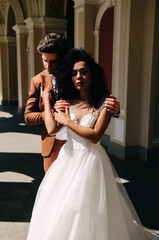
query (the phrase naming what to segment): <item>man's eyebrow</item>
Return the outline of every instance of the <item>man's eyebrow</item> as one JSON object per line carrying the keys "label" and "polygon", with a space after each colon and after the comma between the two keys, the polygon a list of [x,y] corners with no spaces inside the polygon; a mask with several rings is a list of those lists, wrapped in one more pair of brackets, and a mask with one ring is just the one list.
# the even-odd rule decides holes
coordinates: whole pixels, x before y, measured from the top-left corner
{"label": "man's eyebrow", "polygon": [[49,61],[51,62],[58,61],[58,57],[57,59],[51,60]]}
{"label": "man's eyebrow", "polygon": [[46,59],[43,57],[42,58],[43,60],[52,62],[57,61],[58,61],[58,57],[57,59],[50,60]]}
{"label": "man's eyebrow", "polygon": [[[87,71],[87,67],[82,67],[84,68],[79,68],[80,71],[81,70],[85,70],[86,69]],[[71,71],[77,71],[78,69],[74,69]]]}

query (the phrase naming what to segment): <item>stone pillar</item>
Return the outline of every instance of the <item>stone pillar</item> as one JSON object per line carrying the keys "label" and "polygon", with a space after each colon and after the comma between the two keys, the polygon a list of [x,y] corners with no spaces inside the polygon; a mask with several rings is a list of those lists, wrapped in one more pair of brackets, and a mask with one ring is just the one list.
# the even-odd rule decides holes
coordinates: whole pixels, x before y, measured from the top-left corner
{"label": "stone pillar", "polygon": [[84,48],[85,46],[85,26],[84,17],[85,13],[84,8],[84,4],[78,5],[76,5],[76,1],[74,1],[75,3],[75,30],[74,28],[75,39],[74,44],[75,48]]}
{"label": "stone pillar", "polygon": [[87,52],[91,53],[95,58],[95,37],[93,32],[94,30],[95,19],[96,17],[97,3],[94,2],[96,1],[90,0],[89,2],[85,0],[80,0],[82,1],[76,0],[74,0],[75,6],[75,31],[74,29],[75,36],[75,40],[74,42],[75,48],[84,48]]}
{"label": "stone pillar", "polygon": [[[153,110],[158,112],[158,99],[156,103],[157,108],[153,109],[155,102],[153,98],[155,96],[155,92],[151,92],[154,86],[152,70],[154,66],[154,62],[152,62],[153,56],[154,39],[158,41],[158,35],[156,39],[154,38],[155,14],[156,1],[154,0],[150,1],[134,0],[131,3],[130,35],[129,36],[129,64],[128,73],[127,96],[127,112],[126,137],[126,141],[127,149],[129,149],[133,146],[138,146],[138,156],[144,161],[148,160],[150,148],[154,148],[155,144],[152,142],[150,145],[150,135],[152,124],[154,123],[152,118]],[[158,48],[155,46],[154,50],[156,54]],[[155,135],[156,133],[157,127],[154,131]],[[133,154],[129,152],[129,156]],[[154,91],[157,86],[156,84]],[[158,66],[155,68],[158,69]],[[158,121],[157,124],[158,127]]]}
{"label": "stone pillar", "polygon": [[36,49],[38,44],[40,40],[45,34],[45,29],[44,22],[42,18],[32,17],[28,17],[30,18],[25,19],[26,26],[28,30],[28,40],[27,44],[28,58],[28,65],[29,79],[28,88],[30,84],[30,79],[35,75],[42,71],[43,67],[42,64],[41,57],[37,51]]}
{"label": "stone pillar", "polygon": [[7,37],[1,36],[0,37],[0,103],[3,104],[9,103],[10,99],[10,93],[9,76],[9,62],[8,45],[8,41]]}
{"label": "stone pillar", "polygon": [[8,45],[9,61],[9,77],[10,93],[10,103],[13,104],[17,104],[18,98],[18,94],[17,77],[17,57],[16,40],[16,36],[8,36]]}
{"label": "stone pillar", "polygon": [[130,1],[124,0],[120,0],[115,2],[114,13],[114,26],[113,49],[113,61],[112,84],[112,94],[118,98],[120,102],[120,108],[121,114],[120,118],[116,119],[112,119],[112,131],[110,139],[111,140],[108,149],[109,153],[117,156],[122,159],[125,159],[126,132],[127,121],[126,117],[127,111],[126,113],[127,105],[127,95],[128,73],[128,67],[129,45],[129,33],[130,25],[129,27],[130,19]]}
{"label": "stone pillar", "polygon": [[28,60],[27,47],[27,43],[28,33],[27,29],[25,25],[16,25],[12,28],[15,30],[16,34],[17,53],[17,66],[18,84],[18,107],[21,109],[25,108],[27,96],[28,82]]}

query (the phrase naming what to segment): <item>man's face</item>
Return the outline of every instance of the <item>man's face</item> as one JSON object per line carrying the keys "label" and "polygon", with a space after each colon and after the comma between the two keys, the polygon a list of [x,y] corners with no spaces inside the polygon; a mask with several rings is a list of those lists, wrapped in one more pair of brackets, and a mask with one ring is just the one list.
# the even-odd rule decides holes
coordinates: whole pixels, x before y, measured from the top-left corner
{"label": "man's face", "polygon": [[42,58],[43,64],[46,70],[51,74],[55,74],[57,69],[58,61],[59,59],[57,54],[53,53],[42,53]]}

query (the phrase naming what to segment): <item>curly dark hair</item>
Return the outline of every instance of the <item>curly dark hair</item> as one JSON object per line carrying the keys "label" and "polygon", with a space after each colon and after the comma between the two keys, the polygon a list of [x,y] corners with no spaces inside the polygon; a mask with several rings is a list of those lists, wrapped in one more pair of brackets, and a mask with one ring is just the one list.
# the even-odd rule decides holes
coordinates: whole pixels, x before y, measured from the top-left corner
{"label": "curly dark hair", "polygon": [[62,98],[66,100],[70,100],[79,99],[80,97],[79,92],[74,86],[72,80],[72,70],[75,63],[80,61],[84,61],[89,68],[90,70],[91,78],[90,95],[89,104],[97,109],[107,96],[109,96],[109,92],[106,84],[106,80],[104,72],[100,65],[95,62],[91,55],[87,53],[84,49],[73,49],[69,51],[69,52],[65,57],[64,66],[63,64],[59,70],[57,77],[57,86],[59,90],[59,99]]}
{"label": "curly dark hair", "polygon": [[37,47],[37,51],[41,53],[54,53],[58,55],[61,58],[66,54],[67,50],[67,41],[65,37],[61,33],[55,32],[53,32],[48,34],[43,38],[41,39]]}

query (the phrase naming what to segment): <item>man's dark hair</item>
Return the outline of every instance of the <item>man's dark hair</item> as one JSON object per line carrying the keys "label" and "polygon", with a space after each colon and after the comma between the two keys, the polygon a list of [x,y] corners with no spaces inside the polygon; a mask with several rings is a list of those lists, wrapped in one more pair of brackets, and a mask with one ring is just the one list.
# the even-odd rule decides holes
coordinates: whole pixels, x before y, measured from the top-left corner
{"label": "man's dark hair", "polygon": [[66,39],[63,34],[56,32],[55,32],[47,34],[44,38],[43,37],[40,41],[37,47],[37,51],[41,53],[53,53],[57,54],[60,58],[65,56],[67,49],[67,43]]}
{"label": "man's dark hair", "polygon": [[65,63],[61,68],[58,74],[58,81],[57,81],[59,92],[61,95],[60,97],[66,100],[71,100],[80,98],[79,97],[79,92],[74,86],[72,80],[72,70],[75,63],[80,61],[84,61],[89,68],[90,70],[91,78],[90,95],[89,104],[97,109],[107,96],[109,96],[109,92],[106,84],[106,80],[104,72],[100,65],[95,62],[91,55],[87,53],[84,49],[73,49],[66,55],[65,59]]}

